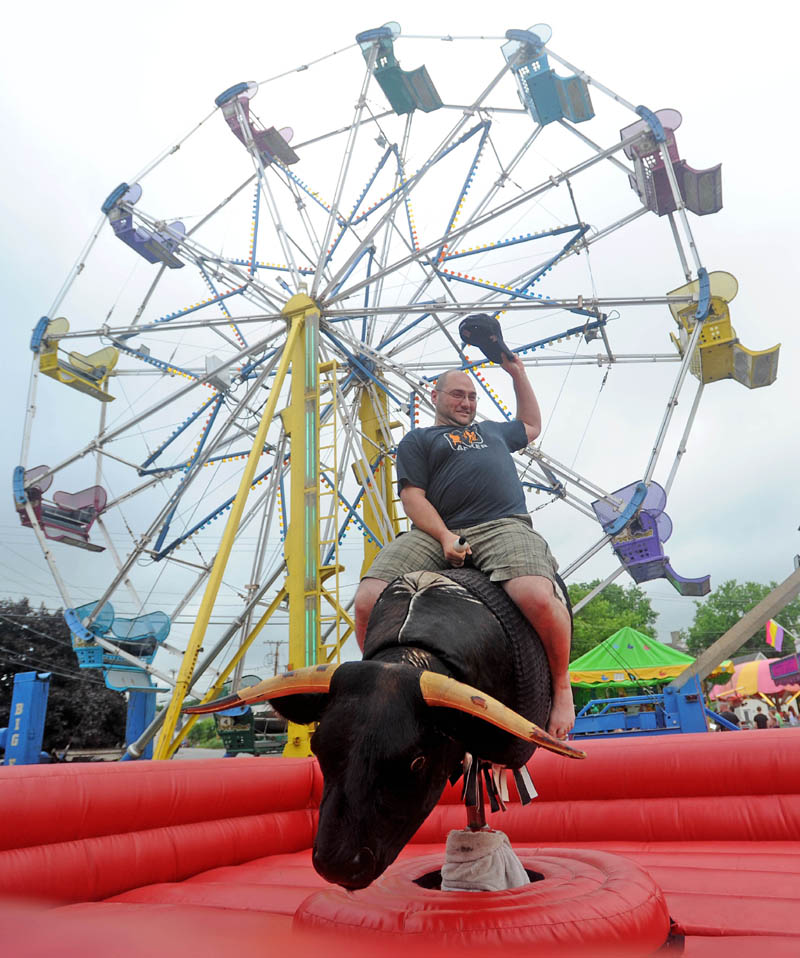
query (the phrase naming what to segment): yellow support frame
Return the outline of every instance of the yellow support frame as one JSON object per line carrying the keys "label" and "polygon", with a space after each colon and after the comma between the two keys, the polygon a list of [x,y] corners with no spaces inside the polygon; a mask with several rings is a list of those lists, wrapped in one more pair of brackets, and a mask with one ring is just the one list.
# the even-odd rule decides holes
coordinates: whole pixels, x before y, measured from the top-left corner
{"label": "yellow support frame", "polygon": [[[319,307],[304,293],[293,296],[282,311],[288,322],[288,335],[270,392],[230,513],[198,612],[154,753],[155,760],[170,759],[194,723],[189,719],[176,735],[177,724],[248,497],[270,425],[275,416],[284,381],[290,368],[292,373],[289,405],[280,412],[291,449],[290,483],[290,515],[285,541],[286,583],[212,687],[204,695],[203,702],[215,698],[273,612],[286,597],[289,603],[289,669],[295,669],[334,659],[355,628],[351,617],[340,606],[336,583],[332,592],[323,583],[338,572],[336,565],[321,567],[319,484],[320,480],[319,444],[320,420]],[[393,534],[399,531],[390,451],[393,445],[386,395],[380,390],[363,389],[359,406],[363,458],[354,464],[359,481],[370,484],[370,493],[364,496],[363,516],[368,527],[376,531],[385,528],[387,516]],[[321,646],[321,602],[323,597],[346,626],[334,648]],[[310,756],[310,728],[290,723],[285,756]],[[379,550],[379,544],[365,539],[363,568],[367,567]],[[379,461],[373,473],[370,464]]]}
{"label": "yellow support frame", "polygon": [[297,307],[291,308],[297,299],[311,300],[306,297],[292,297],[283,312],[290,318],[288,336],[259,426],[239,484],[222,537],[181,665],[174,690],[154,752],[154,760],[167,760],[173,752],[172,743],[183,704],[230,555],[271,422],[275,414],[281,388],[303,326],[302,314],[297,315]]}
{"label": "yellow support frame", "polygon": [[[301,668],[316,663],[319,641],[320,600],[319,467],[319,376],[318,355],[319,309],[307,295],[300,294],[293,297],[285,308],[300,331],[291,349],[292,383],[290,404],[282,413],[285,431],[289,438],[291,453],[290,486],[290,517],[284,546],[287,569],[286,590],[289,597],[289,669]],[[310,755],[310,728],[290,723],[284,755],[297,757]]]}

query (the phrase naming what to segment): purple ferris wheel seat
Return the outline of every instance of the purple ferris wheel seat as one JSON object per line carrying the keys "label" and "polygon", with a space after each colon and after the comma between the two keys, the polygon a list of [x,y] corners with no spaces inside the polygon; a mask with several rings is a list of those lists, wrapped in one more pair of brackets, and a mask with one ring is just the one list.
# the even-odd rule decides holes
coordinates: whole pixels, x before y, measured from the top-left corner
{"label": "purple ferris wheel seat", "polygon": [[606,533],[610,533],[612,547],[626,570],[637,583],[663,578],[667,579],[680,594],[686,596],[701,596],[710,592],[710,577],[686,578],[675,572],[670,565],[669,556],[665,555],[663,545],[672,534],[672,520],[663,510],[666,504],[666,493],[659,484],[636,482],[621,488],[610,495],[591,504]]}

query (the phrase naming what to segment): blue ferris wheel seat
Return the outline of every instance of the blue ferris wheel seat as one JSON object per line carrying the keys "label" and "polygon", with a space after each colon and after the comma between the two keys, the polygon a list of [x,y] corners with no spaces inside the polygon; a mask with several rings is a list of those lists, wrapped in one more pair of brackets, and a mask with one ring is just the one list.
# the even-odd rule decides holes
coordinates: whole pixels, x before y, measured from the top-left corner
{"label": "blue ferris wheel seat", "polygon": [[118,186],[105,200],[101,208],[106,215],[118,239],[133,249],[151,264],[160,263],[172,269],[182,268],[185,264],[174,254],[186,232],[185,225],[177,220],[168,224],[162,229],[155,229],[143,224],[135,225],[131,209],[141,197],[142,191],[140,185],[123,183]]}
{"label": "blue ferris wheel seat", "polygon": [[550,36],[550,28],[542,23],[528,30],[509,30],[506,34],[508,41],[501,49],[517,81],[520,100],[536,122],[543,126],[564,119],[574,122],[585,122],[594,116],[588,85],[582,76],[572,75],[565,77],[558,76],[550,66],[544,46]]}
{"label": "blue ferris wheel seat", "polygon": [[82,668],[106,668],[110,666],[118,670],[142,671],[123,657],[107,651],[94,640],[96,636],[106,638],[124,651],[148,664],[152,663],[160,644],[165,641],[170,631],[171,621],[168,615],[161,611],[148,612],[133,618],[116,617],[112,604],[106,602],[89,625],[84,624],[97,607],[96,601],[65,612],[65,618],[71,630],[73,647]]}
{"label": "blue ferris wheel seat", "polygon": [[389,102],[392,109],[397,115],[406,115],[418,109],[424,112],[432,112],[442,107],[443,103],[424,65],[410,71],[401,68],[394,52],[393,45],[394,40],[400,33],[400,25],[393,22],[377,29],[364,31],[356,36],[356,41],[360,44],[365,61],[369,64],[374,44],[379,44],[373,70],[375,78]]}

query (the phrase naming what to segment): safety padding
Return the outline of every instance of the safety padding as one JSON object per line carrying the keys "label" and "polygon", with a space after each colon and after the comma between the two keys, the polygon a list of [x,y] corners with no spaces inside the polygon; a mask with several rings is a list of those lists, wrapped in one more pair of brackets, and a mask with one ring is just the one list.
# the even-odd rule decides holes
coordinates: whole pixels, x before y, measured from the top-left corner
{"label": "safety padding", "polygon": [[14,823],[14,827],[0,830],[0,848],[15,848],[120,834],[142,830],[319,806],[322,785],[316,760],[273,758],[268,761],[216,759],[180,762],[140,762],[17,766],[3,769],[0,793],[0,820]]}
{"label": "safety padding", "polygon": [[[507,812],[486,816],[491,825],[505,832],[513,843],[524,843],[694,840],[741,841],[780,841],[800,835],[800,729],[781,729],[720,734],[697,734],[582,741],[589,757],[584,762],[569,762],[541,751],[536,753],[528,767],[539,796],[530,807],[511,803]],[[465,818],[458,788],[451,788],[411,840],[418,843],[442,843],[451,829],[464,827]]]}
{"label": "safety padding", "polygon": [[441,865],[441,856],[427,856],[395,864],[369,888],[353,892],[331,888],[310,896],[295,913],[295,926],[387,937],[401,932],[407,936],[424,935],[432,954],[439,945],[459,945],[491,951],[509,946],[523,946],[544,954],[565,952],[570,955],[649,955],[667,941],[671,920],[661,891],[645,871],[623,858],[596,851],[542,848],[523,852],[519,857],[528,871],[543,876],[527,886],[499,892],[445,892],[416,884],[419,879],[436,874]]}
{"label": "safety padding", "polygon": [[179,881],[215,866],[236,864],[264,856],[308,848],[312,843],[321,791],[321,777],[314,759],[269,759],[72,765],[21,766],[4,769],[0,794],[0,820],[14,825],[1,830],[0,892],[64,902],[99,899],[150,883]]}

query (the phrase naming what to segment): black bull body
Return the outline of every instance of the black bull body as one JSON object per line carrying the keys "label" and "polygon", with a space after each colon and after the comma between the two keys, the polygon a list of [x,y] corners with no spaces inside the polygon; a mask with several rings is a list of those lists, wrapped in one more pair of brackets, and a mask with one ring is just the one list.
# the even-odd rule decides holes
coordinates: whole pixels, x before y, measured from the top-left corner
{"label": "black bull body", "polygon": [[371,614],[362,661],[300,670],[283,678],[290,687],[278,686],[279,676],[230,697],[186,711],[215,711],[235,703],[267,700],[288,720],[303,724],[318,723],[310,742],[325,779],[313,854],[314,867],[326,879],[351,889],[366,887],[390,865],[439,800],[448,779],[457,777],[465,751],[495,764],[518,768],[529,759],[538,744],[577,758],[583,754],[543,733],[550,707],[550,674],[544,650],[537,635],[503,591],[475,570],[463,569],[442,573],[418,572],[399,578],[386,588]]}

